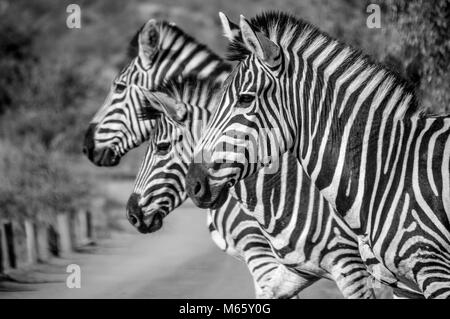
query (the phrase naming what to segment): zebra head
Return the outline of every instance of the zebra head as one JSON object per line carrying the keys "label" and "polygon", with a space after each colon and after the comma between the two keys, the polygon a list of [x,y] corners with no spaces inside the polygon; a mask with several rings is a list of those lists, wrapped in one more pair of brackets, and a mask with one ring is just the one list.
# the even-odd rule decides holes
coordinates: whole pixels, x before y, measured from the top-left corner
{"label": "zebra head", "polygon": [[176,26],[164,21],[149,20],[133,38],[130,52],[133,57],[131,61],[120,73],[113,82],[108,95],[103,105],[93,118],[86,133],[83,151],[94,164],[101,166],[113,166],[118,164],[122,156],[148,139],[152,127],[151,121],[139,121],[138,115],[142,112],[141,107],[149,102],[141,92],[156,89],[165,82],[180,76],[192,75],[200,79],[209,77],[216,78],[223,78],[228,74],[229,65],[205,46],[199,43]]}
{"label": "zebra head", "polygon": [[142,233],[150,233],[156,231],[162,227],[163,219],[171,211],[181,204],[185,199],[185,178],[187,171],[187,166],[183,160],[184,156],[183,151],[189,148],[182,145],[186,143],[180,129],[164,116],[155,123],[154,133],[149,141],[146,153],[135,182],[133,192],[129,198],[126,209],[128,221]]}
{"label": "zebra head", "polygon": [[[289,96],[285,96],[281,89],[284,81],[283,66],[288,58],[284,56],[282,44],[276,42],[276,34],[270,32],[273,26],[263,29],[264,25],[260,20],[264,20],[264,15],[254,19],[251,23],[241,16],[240,25],[240,36],[230,36],[231,42],[230,46],[232,58],[237,58],[240,62],[226,81],[220,101],[207,129],[195,149],[194,162],[189,166],[187,193],[199,207],[219,207],[224,196],[235,183],[253,174],[261,168],[277,162],[281,155],[293,146],[292,134],[281,120],[290,121],[290,114],[285,113],[281,105],[289,102]],[[228,19],[221,18],[226,34],[231,34]],[[271,165],[275,171],[277,165]],[[253,25],[258,25],[259,30]]]}
{"label": "zebra head", "polygon": [[163,219],[186,199],[186,177],[189,163],[191,163],[193,155],[193,149],[208,121],[211,113],[209,109],[214,104],[213,99],[219,88],[220,82],[201,80],[194,78],[185,78],[166,83],[156,92],[146,92],[146,96],[151,102],[145,108],[145,112],[142,116],[143,121],[148,115],[152,120],[156,114],[160,114],[154,125],[147,150],[136,179],[135,186],[127,204],[127,217],[131,224],[143,233],[153,232],[162,227]]}
{"label": "zebra head", "polygon": [[113,166],[118,164],[121,157],[129,150],[139,145],[146,140],[151,129],[149,121],[138,121],[139,108],[146,99],[142,96],[142,92],[139,88],[153,89],[157,84],[155,74],[158,68],[155,63],[161,43],[160,39],[161,31],[165,29],[165,23],[149,20],[136,34],[130,44],[130,54],[134,55],[131,61],[116,77],[111,85],[110,90],[102,106],[92,120],[86,133],[83,151],[94,164],[101,166]]}

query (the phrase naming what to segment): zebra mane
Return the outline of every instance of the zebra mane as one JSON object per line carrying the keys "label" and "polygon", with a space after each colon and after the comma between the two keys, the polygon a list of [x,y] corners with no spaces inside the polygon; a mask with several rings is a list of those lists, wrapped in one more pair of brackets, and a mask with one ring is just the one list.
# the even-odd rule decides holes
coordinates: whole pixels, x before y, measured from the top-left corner
{"label": "zebra mane", "polygon": [[138,56],[139,50],[139,45],[138,43],[139,35],[142,30],[144,26],[143,24],[135,33],[131,39],[128,45],[127,50],[127,57],[128,59],[132,59]]}
{"label": "zebra mane", "polygon": [[[307,22],[293,15],[278,11],[266,11],[250,19],[249,21],[253,28],[269,37],[270,39],[279,43],[283,40],[282,37],[286,30],[291,30],[288,34],[301,34],[306,30],[310,31],[314,34],[319,34],[320,32],[318,28]],[[240,36],[229,43],[228,48],[227,59],[230,61],[242,61],[251,53],[244,45],[241,34]]]}
{"label": "zebra mane", "polygon": [[[197,102],[196,106],[207,109],[211,107],[215,107],[214,103],[210,103],[211,100],[216,97],[217,93],[222,89],[222,82],[205,79],[200,79],[193,75],[188,75],[183,77],[179,77],[165,82],[156,89],[156,91],[167,94],[170,97],[178,101],[193,105]],[[142,110],[138,117],[141,120],[153,120],[159,118],[160,113],[152,108],[148,103],[142,109]]]}
{"label": "zebra mane", "polygon": [[[204,79],[200,79],[193,75],[188,75],[167,81],[160,86],[158,90],[177,100],[182,102],[189,103],[193,100],[199,100],[198,93],[200,90],[204,96],[208,99],[214,95],[220,90],[222,81]],[[203,107],[203,104],[198,106]]]}
{"label": "zebra mane", "polygon": [[[346,49],[350,51],[348,58],[344,63],[347,64],[358,62],[367,67],[371,67],[375,71],[383,71],[386,76],[392,81],[392,87],[401,88],[402,94],[401,101],[408,101],[408,103],[398,103],[402,105],[401,110],[397,110],[401,117],[407,117],[421,111],[418,104],[414,85],[403,78],[398,71],[388,67],[382,63],[374,61],[371,57],[352,47],[340,41],[335,39],[326,33],[321,31],[315,26],[301,19],[290,14],[277,11],[267,11],[250,19],[250,23],[255,29],[264,34],[282,47],[286,47],[291,46],[292,39],[296,38],[300,38],[302,34],[309,33],[307,42],[320,36],[327,42],[336,44],[336,48],[342,50]],[[245,46],[241,38],[238,38],[229,43],[227,50],[227,59],[230,61],[235,61],[239,62],[248,57],[251,53]]]}
{"label": "zebra mane", "polygon": [[[170,38],[180,38],[184,39],[185,43],[191,43],[196,45],[199,51],[206,51],[211,60],[223,61],[223,58],[218,55],[214,52],[206,45],[200,42],[190,35],[186,33],[176,25],[167,21],[163,20],[157,21],[157,25],[161,26],[162,33],[166,32],[171,33],[175,36]],[[134,35],[129,43],[127,50],[127,55],[130,60],[138,56],[139,50],[139,42],[138,44],[139,35],[142,30],[144,25],[139,28],[139,29]],[[227,63],[222,63],[222,67],[218,68],[217,72],[227,71],[231,71],[231,66]]]}

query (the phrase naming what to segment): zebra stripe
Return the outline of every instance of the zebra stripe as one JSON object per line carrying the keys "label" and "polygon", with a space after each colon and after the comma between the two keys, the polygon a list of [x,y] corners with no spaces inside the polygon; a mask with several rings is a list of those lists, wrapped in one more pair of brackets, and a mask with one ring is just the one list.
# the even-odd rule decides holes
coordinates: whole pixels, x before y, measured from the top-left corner
{"label": "zebra stripe", "polygon": [[[142,224],[153,221],[153,213],[162,213],[164,217],[178,206],[186,199],[185,186],[185,178],[187,171],[187,165],[190,161],[188,153],[192,154],[192,141],[200,138],[200,134],[203,129],[202,125],[206,124],[210,113],[206,107],[214,104],[209,97],[211,92],[218,89],[217,85],[192,78],[183,80],[177,87],[166,91],[185,101],[198,103],[204,107],[190,108],[188,112],[191,119],[196,119],[195,126],[189,126],[188,133],[182,134],[173,124],[164,117],[156,121],[145,157],[136,178],[133,194],[130,199],[139,194],[139,205],[143,212]],[[316,280],[307,276],[299,276],[286,268],[276,260],[269,244],[253,220],[239,208],[235,199],[229,197],[223,207],[218,210],[208,210],[207,216],[208,228],[215,243],[223,250],[229,254],[245,262],[254,280],[256,296],[260,298],[287,297],[294,296],[297,292],[297,287],[308,286]],[[275,279],[279,281],[279,290],[277,296],[272,286]],[[282,279],[286,279],[289,286],[285,288]],[[189,88],[188,92],[183,88]]]}
{"label": "zebra stripe", "polygon": [[[219,240],[217,245],[232,255],[243,256],[256,282],[256,287],[270,288],[270,295],[279,297],[280,291],[291,296],[305,288],[321,277],[335,280],[344,296],[350,298],[369,298],[374,296],[369,281],[369,276],[359,254],[357,238],[343,220],[335,215],[332,208],[323,199],[292,156],[284,156],[281,164],[281,173],[271,174],[267,170],[236,185],[233,193],[235,200],[229,195],[220,209],[208,211],[210,229],[214,229],[212,236],[226,241]],[[139,196],[139,207],[151,222],[151,215],[173,199],[175,193],[179,191],[176,204],[171,205],[169,210],[164,209],[165,215],[172,210],[186,198],[186,182],[187,166],[192,160],[193,148],[207,125],[211,109],[211,104],[215,104],[215,98],[208,99],[209,104],[192,105],[191,101],[208,100],[198,97],[198,92],[209,93],[215,90],[199,90],[198,87],[204,85],[201,81],[187,81],[182,84],[190,89],[171,97],[183,102],[189,116],[181,128],[166,116],[159,120],[136,180],[133,197]],[[243,205],[245,212],[237,208],[236,199]],[[267,282],[267,277],[271,277],[270,286]],[[296,210],[304,214],[295,215]],[[184,92],[192,92],[190,96]],[[291,192],[285,191],[289,187]]]}

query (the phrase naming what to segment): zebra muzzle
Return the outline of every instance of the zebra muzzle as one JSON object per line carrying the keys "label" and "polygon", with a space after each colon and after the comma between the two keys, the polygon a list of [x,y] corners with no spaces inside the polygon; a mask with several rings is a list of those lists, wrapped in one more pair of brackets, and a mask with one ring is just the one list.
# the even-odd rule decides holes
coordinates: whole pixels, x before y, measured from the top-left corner
{"label": "zebra muzzle", "polygon": [[152,213],[147,217],[151,217],[149,218],[146,217],[148,216],[144,216],[144,220],[143,223],[145,224],[146,228],[146,233],[150,233],[154,232],[158,230],[162,227],[163,223],[164,214],[160,211],[157,211]]}

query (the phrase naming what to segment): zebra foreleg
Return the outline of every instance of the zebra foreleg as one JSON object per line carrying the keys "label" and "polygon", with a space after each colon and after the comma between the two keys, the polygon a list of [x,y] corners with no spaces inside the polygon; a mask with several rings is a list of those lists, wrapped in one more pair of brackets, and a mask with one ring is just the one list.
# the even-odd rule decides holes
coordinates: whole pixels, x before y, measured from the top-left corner
{"label": "zebra foreleg", "polygon": [[417,283],[423,294],[427,299],[450,299],[450,263],[446,262],[445,264],[440,258],[435,260],[428,260],[420,264],[416,263],[413,270],[415,274],[416,279]]}
{"label": "zebra foreleg", "polygon": [[279,263],[279,266],[268,273],[256,283],[261,289],[261,294],[256,298],[269,299],[297,299],[299,292],[308,287],[321,278],[306,274],[299,274],[283,265]]}
{"label": "zebra foreleg", "polygon": [[339,289],[345,298],[352,299],[375,299],[375,293],[373,287],[373,278],[369,275],[365,269],[360,269],[359,271],[355,271],[355,269],[351,269],[351,271],[346,270],[339,267],[335,267],[331,273],[331,274]]}

